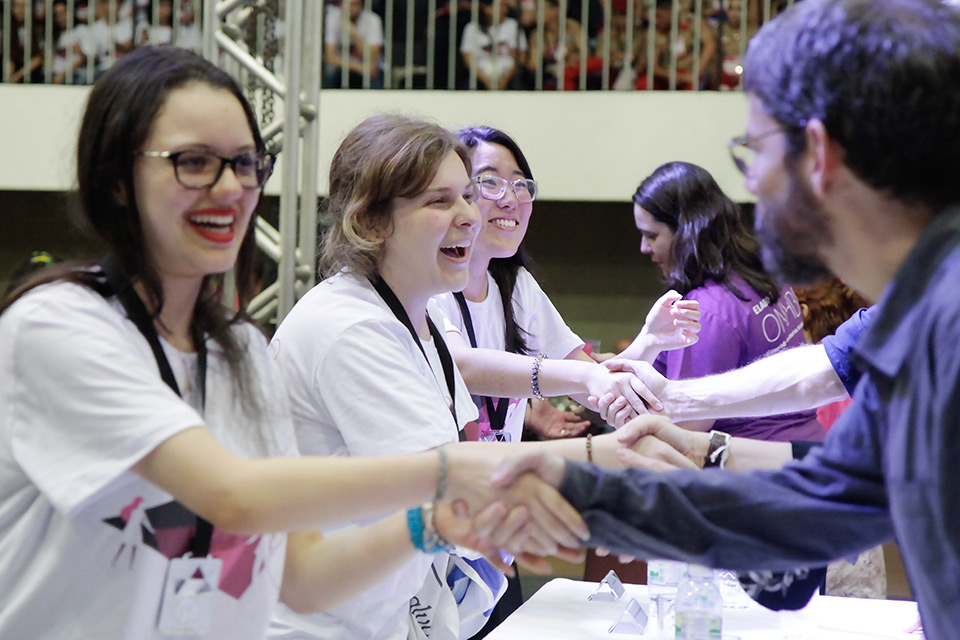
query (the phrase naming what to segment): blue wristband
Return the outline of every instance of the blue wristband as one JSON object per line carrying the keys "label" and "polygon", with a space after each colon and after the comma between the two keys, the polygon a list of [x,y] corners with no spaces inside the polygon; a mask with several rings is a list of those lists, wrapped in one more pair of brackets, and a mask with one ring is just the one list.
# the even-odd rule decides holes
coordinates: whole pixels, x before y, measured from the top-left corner
{"label": "blue wristband", "polygon": [[410,539],[414,547],[420,551],[424,551],[424,531],[422,509],[421,507],[408,509],[407,514],[407,522]]}

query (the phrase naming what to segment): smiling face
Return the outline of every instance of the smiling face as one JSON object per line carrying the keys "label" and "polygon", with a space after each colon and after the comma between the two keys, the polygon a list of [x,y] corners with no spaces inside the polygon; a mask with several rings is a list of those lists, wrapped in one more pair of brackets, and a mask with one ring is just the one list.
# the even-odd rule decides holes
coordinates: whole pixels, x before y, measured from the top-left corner
{"label": "smiling face", "polygon": [[411,198],[397,198],[393,200],[389,235],[385,240],[378,270],[406,307],[425,305],[428,298],[437,294],[462,290],[467,284],[469,259],[479,228],[480,217],[475,201],[475,186],[468,175],[463,162],[456,152],[450,151],[444,158],[425,192]]}
{"label": "smiling face", "polygon": [[[748,190],[757,197],[755,212],[755,234],[760,243],[765,269],[780,280],[793,284],[808,284],[820,281],[831,274],[820,256],[821,247],[831,239],[831,224],[822,207],[813,194],[810,187],[800,174],[798,168],[789,166],[785,161],[787,138],[783,133],[759,137],[753,144],[755,156],[748,170],[745,183]],[[756,96],[750,94],[746,136],[760,136],[779,127],[779,123],[769,116]]]}
{"label": "smiling face", "polygon": [[[478,204],[481,215],[482,227],[477,244],[477,257],[494,258],[505,258],[515,255],[527,230],[533,206],[533,202],[522,202],[518,200],[512,189],[508,186],[503,196],[496,201],[483,198],[479,199]],[[495,143],[480,142],[474,149],[472,155],[475,176],[482,175],[493,175],[511,182],[526,178],[513,155],[506,147]]]}
{"label": "smiling face", "polygon": [[[206,275],[224,272],[232,268],[259,197],[259,190],[243,189],[229,166],[224,169],[217,183],[205,189],[189,189],[178,183],[172,162],[166,158],[137,156],[134,166],[134,196],[142,224],[146,254],[163,280],[174,278],[201,278]],[[169,92],[140,151],[165,151],[204,150],[228,157],[255,150],[254,138],[241,103],[228,91],[195,82]]]}
{"label": "smiling face", "polygon": [[651,260],[659,269],[664,277],[668,275],[672,260],[672,251],[674,236],[673,230],[666,224],[656,219],[648,212],[638,205],[634,203],[634,215],[636,227],[641,232],[641,252],[650,256]]}

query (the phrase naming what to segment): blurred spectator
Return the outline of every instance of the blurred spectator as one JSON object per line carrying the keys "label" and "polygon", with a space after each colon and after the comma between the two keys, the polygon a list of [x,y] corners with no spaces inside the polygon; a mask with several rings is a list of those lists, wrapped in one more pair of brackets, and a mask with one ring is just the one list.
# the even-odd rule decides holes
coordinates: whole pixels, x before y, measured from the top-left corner
{"label": "blurred spectator", "polygon": [[[565,69],[572,68],[578,72],[581,56],[581,45],[582,35],[580,23],[568,17],[565,21],[563,37],[560,36],[561,24],[559,0],[545,0],[543,32],[543,43],[539,39],[540,30],[535,28],[530,33],[529,47],[530,51],[527,61],[526,68],[531,79],[535,76],[538,66],[543,70],[543,90],[555,90],[558,85],[558,78],[565,77]],[[564,89],[569,90],[578,88],[576,82],[565,83]],[[525,84],[533,87],[533,82],[529,81]]]}
{"label": "blurred spectator", "polygon": [[174,0],[156,0],[157,13],[154,17],[154,0],[150,0],[144,8],[142,18],[138,21],[135,40],[138,46],[172,44],[195,51],[199,49],[199,34],[194,24],[194,14],[192,2],[181,3],[180,27],[177,31],[175,43],[173,30],[174,18],[173,14]]}
{"label": "blurred spectator", "polygon": [[94,21],[89,24],[87,34],[83,39],[84,54],[94,62],[94,80],[111,67],[118,57],[132,49],[133,45],[133,8],[131,0],[124,0],[115,6],[115,14],[111,15],[111,0],[97,0],[94,4]]}
{"label": "blurred spectator", "polygon": [[517,20],[508,16],[510,6],[509,2],[503,0],[499,2],[499,18],[494,21],[494,8],[495,0],[479,0],[479,24],[472,21],[468,23],[464,29],[460,47],[460,51],[467,69],[476,64],[478,87],[483,89],[500,90],[508,88],[518,69],[518,61],[523,64],[528,49],[526,37],[520,29]]}
{"label": "blurred spectator", "polygon": [[[348,14],[344,15],[340,6],[332,5],[327,7],[325,19],[325,42],[324,87],[329,88],[341,87],[342,69],[349,69],[349,88],[363,88],[365,52],[368,60],[366,69],[369,74],[369,88],[382,89],[384,85],[383,69],[381,59],[384,41],[384,32],[381,18],[373,12],[364,10],[364,0],[346,0],[349,4]],[[349,54],[345,60],[342,56],[342,42],[341,38],[344,33],[349,37]]]}
{"label": "blurred spectator", "polygon": [[[795,288],[803,320],[805,337],[809,343],[819,343],[824,337],[834,334],[838,326],[851,317],[858,309],[868,307],[868,301],[847,286],[836,277],[831,277],[823,282],[808,286]],[[842,412],[850,403],[852,399],[848,398],[819,408],[816,417],[826,429],[830,428]]]}
{"label": "blurred spectator", "polygon": [[[706,69],[710,86],[724,90],[739,89],[743,72],[741,51],[745,52],[747,41],[759,30],[758,3],[754,1],[748,3],[748,13],[746,17],[746,27],[744,31],[742,7],[744,0],[717,0],[706,21],[714,31],[718,45],[718,54],[710,68]],[[722,65],[717,63],[722,60]]]}
{"label": "blurred spectator", "polygon": [[83,39],[87,36],[88,30],[86,25],[78,24],[74,16],[73,27],[69,26],[67,5],[66,0],[54,0],[53,7],[53,34],[54,48],[51,81],[56,84],[73,83],[83,83],[85,79],[82,74],[78,73],[86,63],[86,56],[83,50]]}
{"label": "blurred spectator", "polygon": [[[867,301],[837,278],[832,276],[823,282],[795,289],[802,313],[805,333],[808,342],[818,343],[825,337],[834,333],[840,325],[861,308],[869,306]],[[829,563],[826,578],[826,595],[882,599],[886,597],[887,585],[883,549],[878,546],[861,553],[853,563],[846,560]],[[820,407],[817,411],[817,418],[825,428],[829,429],[852,400],[849,398]]]}
{"label": "blurred spectator", "polygon": [[[654,37],[655,47],[653,89],[668,89],[670,85],[670,72],[674,58],[676,62],[676,88],[686,90],[705,87],[704,82],[711,64],[714,63],[717,47],[713,31],[705,21],[701,20],[700,29],[701,39],[699,61],[699,77],[695,84],[693,79],[695,27],[694,15],[690,11],[679,9],[677,17],[677,35],[675,41],[671,35],[672,25],[674,16],[672,0],[657,0],[656,4]],[[637,79],[637,88],[645,89],[649,83],[645,73]]]}
{"label": "blurred spectator", "polygon": [[[648,24],[642,2],[634,2],[632,41],[629,53],[627,40],[628,26],[627,5],[626,0],[614,0],[609,28],[610,34],[610,80],[612,89],[623,90],[633,89],[637,78],[647,72],[647,52],[646,37]],[[598,47],[604,42],[604,32],[598,36]]]}
{"label": "blurred spectator", "polygon": [[[9,75],[9,82],[14,83],[24,82],[24,76],[29,75],[29,81],[34,83],[42,82],[43,49],[39,36],[41,23],[35,14],[31,14],[28,20],[26,0],[12,0],[11,9],[11,30],[10,57],[7,63],[7,71]],[[28,41],[30,47],[29,60],[25,60]]]}

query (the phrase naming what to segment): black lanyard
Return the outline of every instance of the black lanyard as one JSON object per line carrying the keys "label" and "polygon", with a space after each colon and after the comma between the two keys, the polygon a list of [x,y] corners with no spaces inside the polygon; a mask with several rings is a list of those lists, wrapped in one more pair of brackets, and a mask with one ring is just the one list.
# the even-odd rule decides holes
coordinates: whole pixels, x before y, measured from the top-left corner
{"label": "black lanyard", "polygon": [[[427,314],[426,319],[430,333],[438,353],[451,400],[450,409],[458,435],[459,440],[465,440],[465,433],[460,430],[455,407],[456,395],[455,377],[453,360],[440,332]],[[433,370],[428,357],[416,331],[404,307],[387,283],[379,275],[370,280],[374,288],[396,317],[407,329],[426,360],[429,368]]]}
{"label": "black lanyard", "polygon": [[[495,406],[492,398],[488,396],[472,396],[479,409],[482,402],[486,407],[491,430],[497,433],[502,432],[505,426],[506,413],[509,407],[509,399],[498,397]],[[470,312],[465,298],[462,292],[454,292],[453,294],[459,306],[471,346],[477,348],[477,342]]]}
{"label": "black lanyard", "polygon": [[[182,396],[168,360],[164,352],[152,319],[146,308],[130,282],[121,271],[112,253],[104,258],[99,264],[108,284],[104,296],[116,295],[127,314],[151,347],[163,380],[178,396]],[[192,557],[206,557],[209,553],[213,530],[213,524],[196,514],[196,529],[191,546]],[[205,406],[207,353],[204,337],[197,332],[193,337],[198,360],[197,383],[201,396],[201,412]]]}

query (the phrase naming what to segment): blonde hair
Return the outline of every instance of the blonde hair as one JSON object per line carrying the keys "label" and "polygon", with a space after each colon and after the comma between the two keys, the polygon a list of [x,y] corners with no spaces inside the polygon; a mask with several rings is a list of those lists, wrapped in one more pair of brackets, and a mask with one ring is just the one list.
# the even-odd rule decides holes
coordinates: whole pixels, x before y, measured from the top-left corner
{"label": "blonde hair", "polygon": [[368,277],[376,273],[386,237],[390,235],[390,218],[395,198],[413,198],[428,188],[444,158],[452,151],[460,157],[469,177],[472,166],[468,149],[458,140],[455,134],[431,122],[395,115],[378,115],[367,119],[353,129],[345,138],[332,159],[329,176],[329,195],[323,209],[330,219],[331,225],[321,244],[320,275],[324,277],[334,274],[345,267],[356,273]]}

